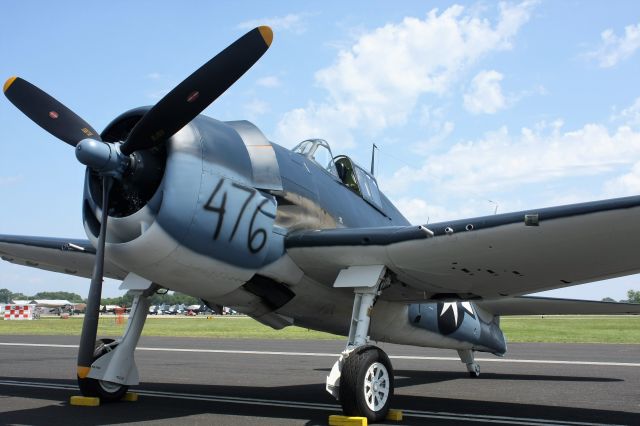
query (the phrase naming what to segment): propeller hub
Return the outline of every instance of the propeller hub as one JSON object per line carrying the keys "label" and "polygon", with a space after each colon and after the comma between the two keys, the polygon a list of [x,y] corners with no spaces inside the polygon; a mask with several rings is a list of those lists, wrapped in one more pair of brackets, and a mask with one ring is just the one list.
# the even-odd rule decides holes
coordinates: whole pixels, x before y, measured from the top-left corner
{"label": "propeller hub", "polygon": [[94,139],[87,138],[80,141],[76,146],[75,151],[78,161],[97,172],[103,176],[110,176],[120,180],[130,164],[130,158],[123,154],[120,149],[120,143],[111,143],[98,141]]}

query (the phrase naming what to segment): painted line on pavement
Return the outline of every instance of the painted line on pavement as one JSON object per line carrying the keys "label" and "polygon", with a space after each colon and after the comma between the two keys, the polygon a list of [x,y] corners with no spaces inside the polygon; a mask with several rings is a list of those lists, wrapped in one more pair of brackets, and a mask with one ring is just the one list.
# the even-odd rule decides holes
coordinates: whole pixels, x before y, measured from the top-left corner
{"label": "painted line on pavement", "polygon": [[[275,400],[251,398],[218,396],[214,395],[168,392],[137,389],[134,391],[141,396],[198,401],[266,406],[284,408],[307,409],[340,412],[340,405],[282,400]],[[604,425],[601,423],[594,423],[558,420],[537,418],[466,414],[433,411],[415,410],[403,410],[403,415],[407,417],[428,418],[460,421],[505,424],[513,424],[539,426],[547,425],[586,426]],[[78,390],[76,386],[63,384],[6,380],[0,380],[0,385],[20,387],[76,391]]]}
{"label": "painted line on pavement", "polygon": [[[289,356],[314,357],[337,357],[340,355],[335,353],[297,352],[273,351],[234,350],[212,349],[167,348],[152,347],[136,347],[137,351],[175,352],[190,353],[203,353],[222,354],[245,355],[266,355]],[[479,362],[514,363],[549,364],[566,365],[602,366],[623,367],[640,367],[640,363],[614,362],[590,361],[560,360],[513,359],[503,358],[475,358]],[[458,357],[413,356],[398,355],[389,355],[390,359],[429,361],[461,361]],[[33,347],[70,348],[78,348],[78,345],[53,344],[17,343],[0,342],[0,346]]]}

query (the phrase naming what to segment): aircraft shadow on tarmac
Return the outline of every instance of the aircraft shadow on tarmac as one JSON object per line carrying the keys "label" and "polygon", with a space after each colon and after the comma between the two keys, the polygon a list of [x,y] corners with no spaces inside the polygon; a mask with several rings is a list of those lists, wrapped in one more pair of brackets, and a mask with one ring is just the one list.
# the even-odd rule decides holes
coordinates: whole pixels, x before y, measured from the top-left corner
{"label": "aircraft shadow on tarmac", "polygon": [[[66,425],[70,423],[104,425],[118,423],[130,423],[156,421],[191,423],[222,424],[243,424],[247,417],[302,420],[308,426],[326,424],[329,414],[339,414],[339,408],[335,412],[317,409],[264,406],[247,403],[238,404],[229,402],[142,396],[139,401],[105,404],[94,408],[69,406],[69,396],[78,394],[76,390],[34,388],[15,386],[0,386],[0,416],[3,424]],[[640,414],[613,411],[528,404],[420,396],[397,395],[393,406],[407,410],[433,411],[472,415],[483,415],[544,418],[553,421],[580,421],[598,423],[639,424]],[[167,383],[143,383],[139,389],[147,391],[182,393],[223,397],[235,397],[331,404],[335,403],[320,384],[310,384],[262,388],[239,386],[196,385]],[[7,400],[8,397],[25,398],[33,400],[47,400],[47,405],[34,408],[11,409]],[[437,424],[443,421],[426,418],[406,417],[402,425]],[[57,385],[75,386],[75,380],[44,380],[40,379],[36,382]],[[1,377],[0,380],[34,382],[34,378]],[[434,373],[426,373],[413,380],[417,383],[425,383]],[[618,381],[613,379],[574,378],[585,381]],[[453,379],[454,374],[435,374],[445,380]],[[411,386],[412,380],[403,380],[399,386]],[[554,378],[542,376],[544,381]],[[399,371],[399,377],[407,372]],[[512,375],[494,375],[503,377]]]}
{"label": "aircraft shadow on tarmac", "polygon": [[[469,379],[468,374],[463,371],[456,372],[450,371],[399,370],[394,370],[395,384],[396,389],[404,387],[444,382],[454,380]],[[519,381],[538,381],[561,382],[591,382],[595,383],[600,382],[604,383],[609,382],[620,382],[625,380],[617,378],[591,377],[566,376],[552,375],[519,374],[484,373],[477,379],[480,384],[482,380]],[[330,368],[318,368],[313,371],[325,372],[329,372]]]}
{"label": "aircraft shadow on tarmac", "polygon": [[[466,371],[459,372],[447,371],[402,370],[394,370],[396,388],[456,380],[469,379]],[[617,378],[590,377],[526,374],[482,373],[478,379],[474,379],[473,384],[481,384],[483,380],[514,381],[575,382],[619,382],[624,380]]]}

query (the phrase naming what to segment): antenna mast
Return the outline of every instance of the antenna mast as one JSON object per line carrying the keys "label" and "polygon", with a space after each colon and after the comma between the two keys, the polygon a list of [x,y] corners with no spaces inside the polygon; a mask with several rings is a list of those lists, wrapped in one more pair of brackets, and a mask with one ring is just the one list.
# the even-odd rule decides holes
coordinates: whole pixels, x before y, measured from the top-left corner
{"label": "antenna mast", "polygon": [[375,150],[378,149],[378,148],[375,143],[373,143],[372,150],[371,163],[370,172],[373,177],[374,175],[374,168],[375,154]]}

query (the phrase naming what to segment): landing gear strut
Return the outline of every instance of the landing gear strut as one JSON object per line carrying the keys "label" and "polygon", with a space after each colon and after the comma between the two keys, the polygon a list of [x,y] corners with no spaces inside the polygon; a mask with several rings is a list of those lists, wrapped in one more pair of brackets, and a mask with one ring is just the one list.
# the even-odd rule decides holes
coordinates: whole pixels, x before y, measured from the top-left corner
{"label": "landing gear strut", "polygon": [[350,323],[348,343],[327,378],[326,389],[340,402],[345,415],[366,417],[371,422],[383,420],[387,415],[394,389],[394,374],[389,358],[382,349],[372,345],[368,345],[369,337],[370,316],[376,300],[388,278],[385,277],[386,267],[375,266],[353,267],[341,271],[333,287],[354,287],[354,303]]}
{"label": "landing gear strut", "polygon": [[480,366],[475,361],[474,357],[475,351],[467,349],[465,350],[457,350],[458,354],[462,362],[466,364],[467,370],[471,378],[476,378],[480,376]]}
{"label": "landing gear strut", "polygon": [[117,340],[105,339],[97,340],[94,355],[94,359],[91,365],[91,369],[87,377],[83,378],[78,377],[78,385],[83,396],[99,397],[102,401],[113,401],[121,399],[126,393],[130,385],[135,385],[139,383],[138,371],[134,359],[134,352],[147,316],[150,304],[150,297],[156,290],[158,286],[149,282],[146,289],[135,289],[130,291],[134,294],[134,300],[128,322],[123,336]]}

